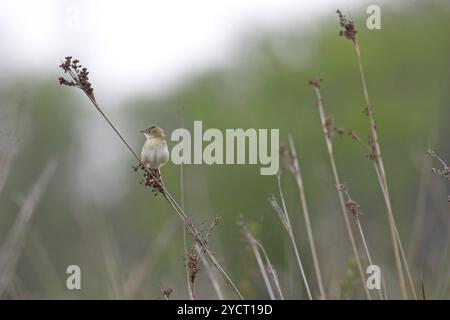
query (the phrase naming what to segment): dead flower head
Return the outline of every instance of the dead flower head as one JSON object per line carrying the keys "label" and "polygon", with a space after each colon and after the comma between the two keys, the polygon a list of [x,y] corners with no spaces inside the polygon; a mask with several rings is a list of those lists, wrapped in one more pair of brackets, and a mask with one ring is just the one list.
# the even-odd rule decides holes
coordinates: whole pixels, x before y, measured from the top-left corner
{"label": "dead flower head", "polygon": [[353,139],[351,140],[360,141],[360,139],[354,130],[350,128],[349,130],[348,128],[347,134]]}
{"label": "dead flower head", "polygon": [[370,150],[368,157],[370,160],[377,161],[379,160],[380,155],[378,154],[377,143],[375,139],[372,135],[369,135],[368,138],[368,143]]}
{"label": "dead flower head", "polygon": [[349,19],[344,15],[342,13],[340,10],[335,11],[338,15],[339,19],[339,23],[341,27],[341,29],[339,33],[339,35],[344,37],[349,40],[354,41],[355,43],[357,30],[355,28],[353,21]]}
{"label": "dead flower head", "polygon": [[355,218],[357,218],[362,214],[360,211],[360,206],[351,198],[347,187],[345,183],[341,183],[339,186],[339,191],[343,193],[347,199],[348,200],[344,203],[348,213],[352,214]]}
{"label": "dead flower head", "polygon": [[72,86],[76,87],[80,89],[90,98],[95,101],[95,99],[92,86],[89,80],[89,73],[86,67],[84,67],[80,64],[78,59],[72,59],[72,56],[67,56],[64,60],[59,67],[63,70],[65,74],[69,75],[70,79],[69,80],[63,77],[59,77],[59,81],[60,85],[68,86]]}
{"label": "dead flower head", "polygon": [[318,89],[320,88],[320,85],[323,80],[324,79],[318,78],[320,79],[315,79],[309,80],[308,84]]}
{"label": "dead flower head", "polygon": [[346,131],[345,128],[339,127],[341,128],[335,128],[335,131],[339,137],[340,138],[341,138],[345,135]]}
{"label": "dead flower head", "polygon": [[189,280],[191,284],[192,287],[194,287],[197,274],[200,270],[199,263],[199,257],[198,252],[195,246],[191,248],[191,249],[187,254],[187,259],[186,263],[189,275]]}
{"label": "dead flower head", "polygon": [[333,116],[327,116],[325,120],[325,124],[326,131],[328,138],[332,139],[335,135],[336,133],[336,129],[334,126],[335,121]]}
{"label": "dead flower head", "polygon": [[[434,174],[437,174],[444,178],[448,180],[450,180],[450,168],[446,162],[435,152],[433,150],[429,149],[427,152],[429,155],[436,159],[441,163],[442,167],[442,169],[438,169],[434,168],[430,169],[432,170]],[[450,194],[447,198],[447,200],[450,204]]]}
{"label": "dead flower head", "polygon": [[282,160],[286,168],[295,176],[299,172],[298,163],[293,154],[292,151],[287,148],[283,143],[280,147],[279,152],[280,157]]}
{"label": "dead flower head", "polygon": [[139,164],[136,166],[132,167],[135,172],[141,169],[144,173],[144,175],[140,183],[151,188],[154,193],[155,197],[158,194],[165,194],[163,185],[162,178],[158,169],[149,168],[149,167],[145,168],[143,164]]}
{"label": "dead flower head", "polygon": [[432,172],[439,175],[448,180],[450,180],[450,168],[447,164],[440,156],[436,154],[436,152],[430,149],[427,151],[428,155],[429,155],[436,159],[441,163],[442,167],[441,169],[432,168]]}
{"label": "dead flower head", "polygon": [[350,199],[345,204],[347,211],[355,217],[359,217],[360,213],[361,214],[359,210],[360,206],[354,201]]}

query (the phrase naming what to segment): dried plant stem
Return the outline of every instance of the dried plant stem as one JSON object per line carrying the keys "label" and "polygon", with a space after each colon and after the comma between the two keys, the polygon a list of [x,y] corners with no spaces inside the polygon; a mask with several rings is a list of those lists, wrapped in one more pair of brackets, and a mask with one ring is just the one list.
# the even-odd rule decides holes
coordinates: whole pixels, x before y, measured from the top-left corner
{"label": "dried plant stem", "polygon": [[282,292],[278,277],[277,276],[274,269],[273,269],[272,265],[270,265],[268,266],[269,270],[269,273],[272,277],[276,288],[278,293],[281,300],[285,300],[284,296]]}
{"label": "dried plant stem", "polygon": [[[243,297],[236,286],[218,262],[209,248],[207,244],[191,220],[167,190],[164,185],[161,185],[164,196],[187,228],[194,240],[201,248],[208,258],[225,280],[237,294],[239,298],[243,300]],[[92,95],[85,93],[86,95],[91,101],[94,106],[122,141],[134,157],[142,167],[149,175],[153,175],[147,167],[142,162],[138,155],[124,138],[102,110]]]}
{"label": "dried plant stem", "polygon": [[[393,225],[395,237],[396,240],[399,245],[398,247],[401,258],[403,261],[407,275],[408,280],[414,299],[418,300],[418,298],[414,285],[412,278],[412,276],[408,265],[406,256],[402,244],[401,246],[401,242],[398,230],[394,219],[394,223]],[[380,173],[375,164],[375,169],[380,185],[383,183],[381,178]],[[385,199],[390,199],[385,194],[385,189],[382,189],[383,195]],[[404,298],[405,299],[408,297]]]}
{"label": "dried plant stem", "polygon": [[361,263],[361,259],[357,248],[353,233],[345,206],[345,202],[342,194],[339,190],[341,183],[337,170],[334,156],[333,147],[332,141],[327,129],[326,119],[324,109],[323,101],[320,90],[319,84],[313,86],[317,99],[317,107],[319,111],[320,119],[322,125],[326,146],[330,161],[333,176],[335,181],[335,185],[338,195],[342,213],[345,223],[347,231],[351,244],[356,263],[360,276],[366,297],[370,300],[371,296],[366,285],[365,277]]}
{"label": "dried plant stem", "polygon": [[305,223],[309,244],[310,244],[313,261],[315,271],[321,299],[326,299],[326,294],[325,292],[322,278],[316,250],[315,243],[312,231],[309,215],[309,211],[304,190],[304,187],[297,155],[294,143],[291,135],[287,138],[289,139],[290,149],[292,155],[293,161],[295,179],[298,186],[302,209],[304,216]]}
{"label": "dried plant stem", "polygon": [[[184,211],[185,209],[184,180],[184,164],[185,163],[181,162],[180,167],[180,197],[181,207]],[[190,279],[189,270],[187,263],[185,263],[186,278],[187,286],[188,296],[190,300],[194,300],[194,294]],[[188,253],[187,234],[186,226],[184,224],[183,226],[183,244],[184,256],[187,258]],[[182,107],[181,114],[181,128],[185,127],[184,126],[184,107]]]}
{"label": "dried plant stem", "polygon": [[383,294],[385,300],[389,300],[388,299],[387,289],[385,281],[385,277],[382,277]]}
{"label": "dried plant stem", "polygon": [[281,185],[281,175],[280,172],[277,176],[277,180],[278,188],[282,205],[282,212],[284,216],[279,218],[282,218],[283,223],[291,241],[294,251],[299,269],[300,269],[301,274],[309,299],[312,300],[312,297],[308,282],[305,274],[303,266],[297,246],[293,232],[292,227],[288,213],[284,198],[284,196]]}
{"label": "dried plant stem", "polygon": [[422,300],[427,300],[426,291],[425,293],[425,288],[423,280],[422,280],[421,284]]}
{"label": "dried plant stem", "polygon": [[[276,301],[276,297],[270,281],[270,277],[274,284],[280,299],[284,301],[284,296],[281,289],[276,271],[275,271],[266,251],[262,245],[251,233],[244,224],[243,220],[243,216],[241,216],[238,222],[238,224],[241,228],[246,241],[250,246],[254,254],[256,259],[262,276],[271,299]],[[264,258],[265,262],[262,260],[261,252]]]}
{"label": "dried plant stem", "polygon": [[[373,264],[368,247],[366,240],[359,217],[355,217],[357,218],[355,219],[363,244],[368,260],[370,265],[374,265]],[[384,299],[383,296],[381,289],[382,288],[378,289],[378,290],[380,297],[380,299]]]}
{"label": "dried plant stem", "polygon": [[199,253],[200,258],[205,269],[207,275],[210,280],[214,290],[219,300],[224,300],[225,298],[220,285],[218,281],[217,282],[217,278],[208,262],[204,256],[201,252],[201,249],[197,246]]}
{"label": "dried plant stem", "polygon": [[[185,267],[187,286],[188,296],[190,300],[194,300],[194,293],[193,288],[191,284],[188,266],[187,267],[187,263],[185,263]],[[184,254],[186,258],[184,259],[187,259],[188,250],[187,249],[187,231],[185,226],[183,224],[183,244]]]}
{"label": "dried plant stem", "polygon": [[[366,240],[366,239],[359,217],[360,216],[359,207],[352,199],[346,187],[345,186],[341,186],[341,188],[342,192],[346,195],[347,199],[347,204],[351,206],[347,207],[347,208],[350,212],[349,213],[353,214],[357,226],[363,243],[364,249],[368,259],[369,263],[369,265],[374,265],[370,254]],[[383,300],[383,295],[380,287],[378,290],[380,297],[381,300]]]}
{"label": "dried plant stem", "polygon": [[398,240],[399,246],[400,254],[404,265],[407,277],[413,297],[417,300],[418,298],[415,288],[414,283],[412,279],[412,275],[409,268],[408,263],[404,249],[401,243],[401,241],[399,233],[396,225],[394,224],[395,231],[397,242]]}
{"label": "dried plant stem", "polygon": [[[395,262],[397,269],[397,274],[399,279],[402,298],[407,300],[408,296],[406,289],[405,278],[400,257],[400,250],[404,252],[403,248],[392,211],[391,200],[389,194],[387,179],[383,161],[381,154],[380,146],[378,142],[378,134],[375,119],[370,102],[364,70],[361,57],[361,52],[359,48],[358,40],[355,38],[352,42],[354,48],[363,90],[367,113],[369,117],[370,129],[373,141],[373,146],[375,149],[375,157],[374,162],[377,173],[378,179],[383,195],[386,208],[386,212],[388,219],[390,233]],[[406,260],[403,260],[407,273],[410,274],[408,264]],[[410,281],[411,288],[413,292],[415,291],[412,281]]]}
{"label": "dried plant stem", "polygon": [[274,269],[273,265],[269,259],[269,258],[263,246],[257,241],[256,242],[265,257],[269,275],[271,276],[277,290],[279,296],[281,300],[284,300],[285,299],[280,285],[276,270]]}
{"label": "dried plant stem", "polygon": [[[194,300],[193,289],[191,285],[191,281],[189,279],[189,269],[186,263],[185,262],[186,279],[187,283],[188,295],[190,300]],[[188,252],[187,237],[187,232],[186,227],[187,226],[183,225],[183,246],[184,254],[186,257]],[[183,192],[181,192],[181,196],[182,202],[181,200],[182,206],[183,211],[184,207]],[[179,182],[183,183],[182,180]],[[182,172],[180,175],[182,176]],[[180,188],[183,189],[183,187]]]}
{"label": "dried plant stem", "polygon": [[[211,282],[212,286],[216,293],[219,300],[224,300],[224,295],[222,292],[217,276],[213,271],[210,265],[204,256],[202,252],[202,250],[198,244],[195,244],[195,248],[197,253],[197,255],[201,260],[205,268],[207,276]],[[213,229],[218,223],[220,218],[216,217],[211,224],[204,237],[204,239],[209,239],[210,236]]]}
{"label": "dried plant stem", "polygon": [[[375,167],[379,179],[380,187],[381,187],[386,208],[387,216],[390,229],[390,233],[392,245],[400,286],[402,298],[407,300],[407,294],[404,275],[400,258],[399,246],[402,246],[399,238],[397,235],[395,220],[393,215],[385,170],[378,141],[378,136],[374,117],[368,94],[367,86],[361,56],[359,45],[356,37],[352,43],[356,54],[356,58],[358,66],[368,115],[370,124],[371,135],[373,140],[373,145],[376,158],[374,159]],[[405,263],[405,267],[408,268],[406,260]]]}
{"label": "dried plant stem", "polygon": [[262,258],[255,241],[254,237],[248,232],[246,232],[247,242],[249,243],[253,253],[254,254],[264,282],[266,286],[269,296],[271,300],[276,300],[275,294],[272,287],[269,277],[269,276]]}
{"label": "dried plant stem", "polygon": [[205,240],[200,233],[193,224],[191,219],[187,216],[163,185],[164,194],[166,198],[187,227],[191,235],[198,245],[199,245],[210,261],[220,273],[224,279],[231,287],[239,297],[239,298],[243,300],[243,297],[240,292],[235,285],[228,275],[223,269],[209,248]]}

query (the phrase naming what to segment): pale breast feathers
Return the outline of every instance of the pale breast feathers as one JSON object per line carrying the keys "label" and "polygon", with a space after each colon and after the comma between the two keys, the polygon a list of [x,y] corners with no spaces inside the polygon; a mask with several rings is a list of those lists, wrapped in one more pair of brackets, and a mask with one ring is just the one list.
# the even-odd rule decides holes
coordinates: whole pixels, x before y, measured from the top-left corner
{"label": "pale breast feathers", "polygon": [[148,139],[145,143],[142,150],[141,155],[141,161],[153,168],[158,168],[169,160],[169,153],[167,145],[165,142],[161,142],[160,139]]}

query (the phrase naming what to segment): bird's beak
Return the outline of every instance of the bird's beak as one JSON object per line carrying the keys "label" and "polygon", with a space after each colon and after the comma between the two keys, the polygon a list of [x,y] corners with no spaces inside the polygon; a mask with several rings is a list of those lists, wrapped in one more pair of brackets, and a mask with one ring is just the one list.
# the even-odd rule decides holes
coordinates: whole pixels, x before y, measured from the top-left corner
{"label": "bird's beak", "polygon": [[145,133],[147,133],[147,130],[140,130],[140,132]]}

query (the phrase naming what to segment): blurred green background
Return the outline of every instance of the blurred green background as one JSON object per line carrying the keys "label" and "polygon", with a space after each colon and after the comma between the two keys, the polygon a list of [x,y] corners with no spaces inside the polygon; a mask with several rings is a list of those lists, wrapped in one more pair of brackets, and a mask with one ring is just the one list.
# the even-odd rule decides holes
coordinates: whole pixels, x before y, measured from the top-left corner
{"label": "blurred green background", "polygon": [[[80,90],[58,86],[58,56],[53,67],[44,75],[21,73],[10,75],[0,87],[0,182],[5,182],[0,194],[0,239],[6,248],[8,234],[29,192],[49,161],[56,158],[58,166],[32,215],[32,220],[22,235],[24,245],[18,247],[17,261],[4,298],[126,298],[153,299],[159,297],[161,288],[173,288],[173,298],[187,298],[183,253],[182,224],[164,199],[138,183],[141,176],[130,167],[137,164]],[[361,286],[356,277],[349,276],[352,253],[342,219],[317,112],[314,93],[307,83],[312,78],[323,78],[322,91],[327,112],[335,117],[337,126],[354,129],[365,142],[369,131],[357,66],[351,43],[338,36],[339,27],[333,8],[312,23],[300,24],[283,31],[254,29],[246,31],[235,46],[232,60],[228,65],[192,74],[176,87],[159,95],[142,94],[125,97],[117,108],[109,108],[110,93],[121,88],[103,88],[95,91],[97,101],[138,152],[145,138],[137,131],[155,123],[169,133],[183,124],[192,130],[193,120],[202,120],[204,128],[280,128],[280,143],[286,143],[288,134],[293,135],[300,160],[319,258],[328,295],[335,299],[363,298]],[[357,28],[371,98],[378,122],[379,137],[386,167],[395,215],[418,289],[423,281],[430,298],[450,298],[447,251],[449,238],[448,185],[445,180],[432,174],[431,167],[439,165],[427,157],[426,150],[433,147],[443,158],[450,159],[449,133],[450,77],[450,6],[444,1],[405,1],[401,4],[382,6],[382,30],[365,29],[365,7],[352,12]],[[242,212],[250,230],[265,247],[278,273],[286,298],[306,298],[291,246],[281,223],[267,201],[269,194],[277,194],[276,176],[260,176],[259,165],[185,165],[184,170],[185,209],[198,226],[208,226],[216,215],[222,218],[209,240],[211,248],[246,298],[269,298],[252,253],[246,245],[235,221]],[[348,137],[334,139],[338,171],[364,214],[361,219],[374,262],[381,266],[390,297],[399,296],[384,204],[372,164],[366,157],[367,151]],[[289,171],[283,171],[282,182],[295,234],[313,293],[318,294],[297,187]],[[167,188],[180,200],[180,167],[169,162],[162,171]],[[82,273],[82,290],[68,291],[65,286],[67,265],[80,265]],[[199,298],[216,298],[202,268],[195,288]],[[77,56],[83,49],[79,48],[67,54]],[[112,70],[95,70],[109,75]],[[94,88],[96,75],[91,74]],[[234,295],[225,289],[229,298]]]}

